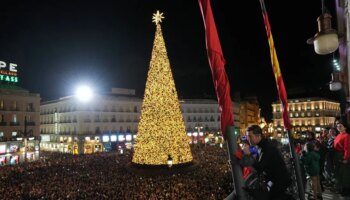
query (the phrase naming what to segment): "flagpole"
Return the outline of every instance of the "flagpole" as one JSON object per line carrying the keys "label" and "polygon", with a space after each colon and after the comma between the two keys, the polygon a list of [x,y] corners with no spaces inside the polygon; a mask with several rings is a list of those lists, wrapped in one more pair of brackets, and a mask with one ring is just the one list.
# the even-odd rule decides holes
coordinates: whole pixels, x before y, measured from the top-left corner
{"label": "flagpole", "polygon": [[287,134],[289,141],[289,146],[291,154],[292,161],[294,166],[295,174],[297,182],[298,191],[300,200],[305,200],[305,196],[304,185],[302,180],[302,176],[300,162],[295,150],[294,138],[292,137],[291,130],[287,130]]}
{"label": "flagpole", "polygon": [[226,138],[229,155],[231,169],[232,173],[233,183],[235,191],[225,198],[225,200],[232,200],[236,198],[236,196],[238,200],[247,200],[246,192],[244,191],[243,186],[244,188],[244,183],[242,169],[237,159],[234,155],[238,148],[237,147],[237,137],[234,132],[234,126],[229,126],[226,131],[225,136],[226,134]]}
{"label": "flagpole", "polygon": [[287,131],[289,142],[290,153],[291,157],[294,167],[297,184],[299,196],[300,200],[305,200],[304,186],[303,186],[301,170],[299,162],[299,159],[296,154],[293,139],[291,136],[291,132],[292,126],[290,122],[288,111],[288,102],[287,95],[279,64],[276,52],[270,25],[267,12],[265,6],[264,0],[259,0],[261,6],[264,22],[270,48],[270,53],[271,61],[277,87],[279,98],[281,102],[283,109],[283,120],[284,126]]}
{"label": "flagpole", "polygon": [[221,46],[216,28],[214,17],[211,9],[210,0],[198,0],[202,15],[205,29],[206,37],[206,43],[208,59],[212,74],[213,81],[219,106],[219,109],[221,113],[221,128],[222,134],[227,142],[229,152],[229,156],[233,180],[235,191],[229,195],[226,199],[229,200],[235,199],[237,196],[239,200],[245,200],[247,199],[245,191],[243,189],[244,184],[243,179],[242,169],[234,155],[237,150],[237,139],[234,132],[234,122],[233,117],[232,102],[230,94],[230,86],[228,78],[225,69],[225,64],[226,62],[224,58]]}

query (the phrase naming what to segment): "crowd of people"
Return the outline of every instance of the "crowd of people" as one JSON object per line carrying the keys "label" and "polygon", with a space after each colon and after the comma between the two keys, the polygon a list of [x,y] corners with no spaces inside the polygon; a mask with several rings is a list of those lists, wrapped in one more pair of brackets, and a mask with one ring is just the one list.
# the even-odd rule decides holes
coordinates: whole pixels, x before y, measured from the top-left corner
{"label": "crowd of people", "polygon": [[[0,168],[0,199],[83,199],[158,199],[225,199],[233,190],[232,175],[228,160],[227,149],[217,146],[196,144],[191,147],[196,167],[177,173],[174,168],[172,173],[158,174],[135,173],[130,164],[132,159],[133,150],[125,150],[123,154],[115,152],[84,155],[75,155],[43,152],[39,160],[32,162],[5,166]],[[305,188],[309,195],[307,199],[321,199],[324,186],[332,187],[333,191],[348,198],[350,194],[350,136],[344,123],[337,122],[334,127],[325,128],[318,138],[314,132],[307,131],[305,141],[296,143],[296,151],[300,161]],[[269,181],[269,199],[293,199],[290,194],[296,193],[295,185],[288,177],[293,177],[290,173],[292,169],[288,145],[283,146],[280,142],[272,141],[263,137],[261,130],[258,126],[248,127],[247,143],[256,147],[256,152],[249,147],[245,147],[241,150],[250,157],[252,161],[248,171],[256,176],[261,172],[267,176],[267,184]],[[253,195],[248,195],[250,199]]]}
{"label": "crowd of people", "polygon": [[169,175],[145,176],[135,173],[128,169],[132,156],[132,151],[128,150],[122,154],[114,153],[103,153],[88,155],[81,155],[75,156],[67,154],[53,153],[41,153],[43,158],[38,161],[32,162],[25,164],[6,166],[0,168],[0,199],[56,199],[134,199],[140,200],[145,199],[224,199],[228,194],[232,192],[232,177],[228,163],[227,149],[216,146],[206,146],[196,145],[191,147],[194,158],[198,166],[192,170],[182,173]]}
{"label": "crowd of people", "polygon": [[306,142],[297,144],[297,153],[301,159],[302,169],[305,169],[303,175],[305,188],[310,187],[307,183],[311,182],[311,191],[309,195],[309,199],[322,199],[322,193],[324,190],[324,186],[331,187],[332,191],[340,194],[341,196],[350,198],[350,162],[349,164],[350,156],[350,135],[347,131],[347,125],[337,120],[334,127],[325,128],[318,138],[315,133],[310,131],[306,131]]}

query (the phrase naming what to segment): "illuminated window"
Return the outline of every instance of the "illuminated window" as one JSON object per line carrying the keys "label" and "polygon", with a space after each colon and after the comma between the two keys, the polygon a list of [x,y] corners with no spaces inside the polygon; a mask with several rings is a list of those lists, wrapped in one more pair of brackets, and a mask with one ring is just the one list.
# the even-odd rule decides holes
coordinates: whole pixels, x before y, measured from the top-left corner
{"label": "illuminated window", "polygon": [[319,108],[319,106],[317,105],[315,105],[315,110],[318,110]]}
{"label": "illuminated window", "polygon": [[116,135],[111,135],[111,142],[116,142],[117,140],[117,139]]}
{"label": "illuminated window", "polygon": [[307,116],[310,117],[311,116],[311,112],[307,112]]}
{"label": "illuminated window", "polygon": [[4,136],[4,132],[0,131],[0,137],[3,137]]}
{"label": "illuminated window", "polygon": [[304,117],[305,115],[305,113],[303,111],[301,114],[301,117]]}
{"label": "illuminated window", "polygon": [[295,117],[299,117],[299,114],[297,113],[295,113]]}
{"label": "illuminated window", "polygon": [[319,113],[315,113],[316,118],[317,117],[321,115]]}
{"label": "illuminated window", "polygon": [[12,122],[16,123],[17,121],[17,115],[15,114],[13,114]]}
{"label": "illuminated window", "polygon": [[15,131],[12,132],[12,137],[13,137],[17,136],[17,132]]}
{"label": "illuminated window", "polygon": [[0,100],[0,110],[3,110],[4,108],[4,101],[2,100]]}
{"label": "illuminated window", "polygon": [[290,117],[292,118],[293,117],[293,113],[290,113]]}

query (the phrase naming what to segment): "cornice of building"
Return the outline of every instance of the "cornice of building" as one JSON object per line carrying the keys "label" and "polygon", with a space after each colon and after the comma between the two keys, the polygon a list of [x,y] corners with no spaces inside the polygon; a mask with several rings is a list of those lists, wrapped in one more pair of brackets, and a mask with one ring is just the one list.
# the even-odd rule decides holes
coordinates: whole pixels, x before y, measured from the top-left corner
{"label": "cornice of building", "polygon": [[40,94],[35,93],[31,93],[27,90],[17,86],[13,85],[6,85],[0,84],[0,94],[10,95],[21,96],[28,96],[39,97],[40,99]]}
{"label": "cornice of building", "polygon": [[[329,99],[321,97],[311,97],[309,98],[298,98],[288,99],[288,103],[300,103],[322,101],[326,101],[336,103],[340,103],[334,100]],[[279,100],[277,101],[275,101],[271,104],[275,104],[279,105],[282,103]]]}

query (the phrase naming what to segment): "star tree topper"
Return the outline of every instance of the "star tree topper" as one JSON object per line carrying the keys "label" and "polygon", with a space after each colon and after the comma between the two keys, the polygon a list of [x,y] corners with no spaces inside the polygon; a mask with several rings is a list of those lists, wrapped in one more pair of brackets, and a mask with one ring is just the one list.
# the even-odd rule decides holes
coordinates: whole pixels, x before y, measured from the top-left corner
{"label": "star tree topper", "polygon": [[157,12],[153,14],[152,21],[153,23],[154,21],[156,25],[160,23],[161,21],[162,23],[162,19],[164,19],[163,13],[160,13],[158,9]]}

